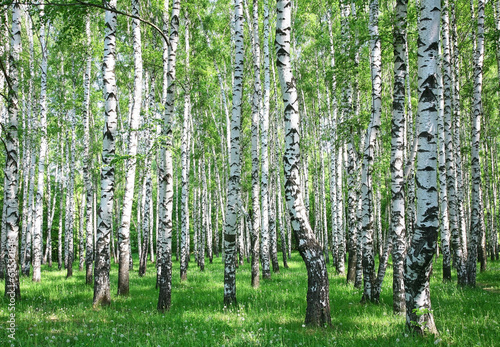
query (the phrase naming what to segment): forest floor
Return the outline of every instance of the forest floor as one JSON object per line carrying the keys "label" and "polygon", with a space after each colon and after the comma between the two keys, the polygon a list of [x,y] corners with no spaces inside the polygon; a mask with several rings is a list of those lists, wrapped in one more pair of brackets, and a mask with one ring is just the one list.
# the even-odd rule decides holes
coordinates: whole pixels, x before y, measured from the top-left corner
{"label": "forest floor", "polygon": [[8,337],[9,306],[7,298],[1,296],[0,315],[0,346],[110,346],[115,345],[134,346],[397,346],[447,345],[466,346],[499,346],[500,339],[500,261],[488,262],[488,272],[478,274],[478,288],[457,288],[455,276],[452,283],[442,283],[441,260],[436,261],[431,284],[431,300],[439,337],[421,337],[409,335],[405,327],[405,317],[392,315],[392,271],[390,263],[384,282],[380,304],[360,305],[362,291],[345,284],[345,277],[336,275],[330,264],[330,296],[332,328],[310,328],[303,325],[305,315],[307,282],[305,267],[298,253],[293,253],[289,268],[273,274],[271,280],[262,281],[259,290],[250,287],[250,264],[246,263],[237,270],[237,308],[228,308],[223,305],[223,265],[220,258],[214,258],[214,264],[207,264],[203,273],[191,261],[187,281],[179,281],[179,263],[175,262],[172,288],[172,308],[168,313],[160,314],[156,309],[158,294],[155,288],[155,267],[149,263],[147,275],[140,279],[135,268],[130,277],[130,296],[116,297],[118,264],[112,264],[111,279],[112,304],[109,308],[92,309],[93,287],[85,284],[85,271],[74,271],[73,278],[65,279],[65,270],[57,271],[57,263],[52,269],[42,266],[42,283],[32,283],[30,278],[21,278],[22,300],[15,303],[15,341]]}

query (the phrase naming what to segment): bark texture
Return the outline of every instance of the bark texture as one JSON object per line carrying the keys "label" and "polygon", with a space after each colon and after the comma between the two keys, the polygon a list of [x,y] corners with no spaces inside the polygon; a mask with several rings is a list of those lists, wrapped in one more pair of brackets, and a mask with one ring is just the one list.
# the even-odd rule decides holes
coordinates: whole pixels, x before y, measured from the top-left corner
{"label": "bark texture", "polygon": [[298,249],[306,265],[308,276],[307,305],[305,323],[309,325],[325,326],[331,324],[329,296],[329,283],[326,265],[320,245],[317,241],[309,222],[301,191],[301,181],[299,169],[300,165],[300,125],[298,96],[294,77],[292,73],[290,57],[291,17],[291,0],[278,0],[277,5],[277,18],[275,48],[276,52],[276,63],[279,75],[284,105],[285,131],[285,151],[284,155],[285,191],[287,206],[290,216],[292,228],[298,241]]}
{"label": "bark texture", "polygon": [[439,226],[439,212],[437,182],[437,135],[436,131],[439,106],[439,84],[438,71],[439,57],[438,53],[439,41],[439,31],[441,8],[441,0],[426,0],[421,2],[421,18],[419,23],[418,72],[419,99],[417,121],[417,133],[418,139],[416,177],[417,194],[417,215],[415,228],[405,263],[405,277],[406,321],[407,326],[412,332],[423,335],[427,333],[433,334],[437,333],[431,306],[429,281],[432,268],[432,259],[436,250],[437,237]]}
{"label": "bark texture", "polygon": [[[110,282],[109,278],[110,264],[110,253],[109,248],[112,225],[113,200],[114,196],[114,165],[111,163],[115,153],[115,139],[117,132],[117,100],[115,71],[116,35],[117,17],[116,13],[107,10],[105,14],[105,29],[103,71],[105,110],[105,123],[103,135],[103,144],[101,178],[101,196],[100,207],[98,211],[95,264],[94,277],[94,291],[93,306],[108,306],[110,303]],[[105,3],[111,9],[116,9],[116,0],[111,0]]]}

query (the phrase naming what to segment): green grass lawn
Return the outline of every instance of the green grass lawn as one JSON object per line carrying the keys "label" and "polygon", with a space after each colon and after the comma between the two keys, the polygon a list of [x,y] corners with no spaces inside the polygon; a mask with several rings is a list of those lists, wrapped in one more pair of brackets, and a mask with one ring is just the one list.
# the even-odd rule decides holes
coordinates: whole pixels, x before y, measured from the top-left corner
{"label": "green grass lawn", "polygon": [[[93,287],[85,285],[84,272],[75,271],[72,278],[66,280],[64,271],[42,267],[42,283],[33,283],[27,278],[21,278],[22,300],[16,303],[16,335],[15,346],[106,346],[116,345],[133,346],[344,346],[452,345],[461,346],[500,346],[500,262],[490,262],[486,273],[478,274],[478,289],[458,289],[455,282],[442,284],[441,264],[436,263],[431,284],[431,295],[436,324],[441,336],[424,338],[409,336],[405,328],[404,317],[392,315],[392,270],[388,268],[379,305],[360,305],[361,291],[345,284],[345,278],[336,275],[330,265],[330,296],[332,328],[308,328],[303,325],[305,315],[307,282],[305,267],[298,253],[294,253],[287,269],[283,269],[269,281],[262,281],[259,290],[250,287],[250,264],[246,263],[237,270],[237,290],[238,308],[223,307],[223,266],[220,258],[214,258],[214,264],[207,264],[205,272],[200,272],[193,261],[190,265],[187,282],[179,283],[179,262],[174,262],[172,305],[170,312],[159,315],[156,309],[158,293],[155,289],[155,267],[149,263],[147,275],[140,279],[135,269],[130,275],[130,295],[125,298],[116,296],[118,266],[113,263],[111,275],[112,305],[108,308],[92,309]],[[8,301],[3,295],[0,310],[0,346],[8,346],[12,342],[7,333]]]}

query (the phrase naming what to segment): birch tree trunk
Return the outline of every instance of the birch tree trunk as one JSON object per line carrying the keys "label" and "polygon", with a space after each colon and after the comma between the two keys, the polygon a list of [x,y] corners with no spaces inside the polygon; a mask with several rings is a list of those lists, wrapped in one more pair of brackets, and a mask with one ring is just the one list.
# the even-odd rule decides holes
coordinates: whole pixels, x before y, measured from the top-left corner
{"label": "birch tree trunk", "polygon": [[418,64],[419,98],[417,125],[418,146],[416,175],[417,187],[417,221],[410,247],[407,253],[405,264],[406,322],[408,329],[417,334],[437,334],[431,307],[429,281],[432,268],[432,259],[435,252],[439,222],[438,214],[439,210],[437,188],[437,157],[436,133],[439,104],[439,84],[438,71],[439,57],[438,53],[441,4],[440,0],[422,0],[421,5],[421,19],[418,26],[419,31]]}
{"label": "birch tree trunk", "polygon": [[90,171],[92,162],[92,157],[90,153],[90,79],[92,62],[91,45],[90,16],[87,16],[85,29],[86,33],[86,43],[87,47],[86,58],[86,64],[84,78],[84,97],[82,117],[84,128],[84,147],[83,170],[83,176],[86,193],[86,207],[85,211],[86,225],[86,257],[85,261],[86,271],[86,284],[92,284],[92,270],[94,257],[93,230],[94,227],[92,210],[93,204],[93,189],[91,173]]}
{"label": "birch tree trunk", "polygon": [[39,6],[40,14],[40,23],[39,36],[42,55],[41,68],[41,76],[40,99],[39,103],[40,109],[40,142],[37,186],[36,203],[34,219],[33,240],[33,273],[32,280],[39,283],[41,279],[41,264],[43,244],[42,238],[43,216],[43,203],[45,183],[45,163],[48,149],[47,142],[47,75],[48,57],[47,46],[45,38],[44,4]]}
{"label": "birch tree trunk", "polygon": [[[69,157],[67,156],[67,161],[69,176],[68,189],[68,193],[66,205],[67,210],[65,234],[67,238],[67,273],[66,277],[68,278],[73,275],[74,247],[74,236],[75,214],[75,203],[74,199],[75,191],[75,163],[76,147],[75,149],[76,136],[75,132],[76,126],[76,109],[73,102],[73,108],[70,114],[71,127],[70,136],[70,151],[67,151],[67,155],[69,153]],[[73,80],[73,92],[72,99],[76,100],[75,90],[76,90],[75,82]],[[75,75],[74,66],[73,63],[72,75]]]}
{"label": "birch tree trunk", "polygon": [[393,107],[391,150],[391,189],[392,193],[391,206],[391,235],[388,237],[393,239],[392,257],[393,259],[393,313],[398,314],[405,313],[404,270],[404,259],[406,251],[406,239],[404,179],[403,174],[405,142],[405,89],[406,67],[406,32],[407,10],[408,0],[399,0],[396,4],[396,17],[394,31],[394,76]]}
{"label": "birch tree trunk", "polygon": [[6,155],[5,170],[5,198],[4,203],[6,206],[6,217],[7,275],[5,281],[5,295],[19,300],[21,297],[19,281],[19,253],[18,249],[19,237],[19,212],[18,189],[18,154],[19,150],[18,133],[18,117],[19,107],[18,103],[19,77],[19,73],[18,66],[20,57],[21,45],[21,5],[17,3],[12,5],[12,25],[10,33],[9,74],[10,83],[7,100],[8,116],[8,122],[6,127],[5,140]]}
{"label": "birch tree trunk", "polygon": [[[115,153],[115,139],[117,131],[117,104],[116,83],[115,72],[116,36],[117,17],[116,13],[107,10],[105,14],[105,33],[104,46],[103,73],[105,108],[105,128],[103,132],[103,143],[101,177],[101,196],[100,207],[98,211],[96,250],[96,256],[94,276],[94,288],[93,307],[110,305],[110,283],[109,279],[110,263],[110,257],[109,248],[112,223],[113,202],[114,194],[114,164],[112,163]],[[116,0],[106,1],[106,6],[111,9],[116,9]]]}
{"label": "birch tree trunk", "polygon": [[240,187],[241,165],[240,155],[241,151],[240,144],[241,116],[244,63],[243,11],[243,5],[241,0],[234,0],[234,10],[235,46],[233,92],[233,101],[231,121],[231,130],[229,168],[229,174],[227,194],[226,221],[224,235],[225,265],[224,276],[224,304],[227,306],[237,304],[236,297],[236,278],[235,274],[236,252],[236,237],[238,225],[238,207],[240,204]]}
{"label": "birch tree trunk", "polygon": [[369,25],[371,54],[372,104],[372,118],[365,138],[363,158],[361,194],[362,192],[362,209],[363,213],[361,234],[363,247],[363,270],[364,288],[362,302],[370,301],[374,301],[373,294],[373,289],[375,278],[375,270],[373,237],[374,233],[373,193],[372,184],[372,170],[375,153],[375,148],[378,131],[380,127],[381,107],[381,47],[380,38],[378,32],[378,19],[379,11],[378,0],[371,0],[370,5],[370,21]]}
{"label": "birch tree trunk", "polygon": [[476,280],[478,249],[481,236],[484,232],[481,174],[480,155],[479,157],[480,144],[481,120],[483,116],[481,92],[482,92],[482,75],[484,56],[484,0],[478,0],[476,44],[476,51],[474,57],[474,80],[473,103],[473,109],[471,142],[471,171],[472,185],[470,231],[470,238],[468,246],[467,275],[468,277],[467,284],[475,288]]}
{"label": "birch tree trunk", "polygon": [[439,97],[440,103],[439,108],[437,129],[438,135],[438,156],[439,178],[440,221],[441,243],[441,247],[443,258],[443,281],[447,281],[451,280],[451,270],[450,247],[450,238],[448,206],[448,200],[446,174],[445,142],[444,118],[445,98],[443,88],[443,81],[442,76],[439,76],[440,80],[440,88]]}
{"label": "birch tree trunk", "polygon": [[[121,213],[122,213],[121,221],[118,233],[119,263],[118,278],[118,295],[128,295],[129,291],[129,265],[131,254],[129,253],[130,239],[130,225],[135,184],[137,145],[138,141],[137,132],[139,125],[142,100],[142,91],[143,77],[141,35],[140,23],[138,19],[133,19],[132,24],[134,59],[134,81],[133,98],[131,114],[129,125],[128,148],[128,158],[126,164],[126,169],[125,188]],[[140,15],[140,0],[132,0],[132,15],[136,16]]]}
{"label": "birch tree trunk", "polygon": [[459,64],[458,37],[455,10],[455,4],[453,1],[450,7],[452,19],[451,24],[452,40],[452,61],[454,74],[452,79],[453,87],[452,87],[454,119],[453,120],[453,141],[455,145],[453,153],[453,157],[456,163],[456,174],[454,187],[456,188],[457,202],[458,234],[453,237],[454,246],[458,246],[455,252],[457,264],[457,275],[458,285],[467,285],[467,228],[465,215],[464,198],[463,174],[462,167],[461,144],[461,138],[460,134],[461,128],[460,91]]}
{"label": "birch tree trunk", "polygon": [[329,297],[329,281],[326,266],[321,247],[315,238],[308,219],[300,188],[301,182],[299,169],[300,165],[300,138],[299,125],[300,127],[298,96],[293,75],[291,70],[290,53],[291,17],[291,0],[278,0],[277,5],[277,18],[275,48],[276,52],[276,63],[279,74],[285,112],[285,142],[286,146],[284,157],[285,187],[287,205],[291,220],[292,227],[299,244],[299,251],[306,265],[308,273],[308,281],[307,304],[305,323],[309,325],[315,325],[322,326],[331,324]]}
{"label": "birch tree trunk", "polygon": [[[165,139],[165,144],[161,151],[162,158],[159,173],[159,199],[160,203],[159,210],[158,228],[159,242],[159,256],[160,261],[159,294],[157,309],[161,312],[169,310],[171,301],[172,258],[172,222],[173,200],[173,168],[171,148],[172,146],[172,120],[174,112],[175,101],[176,73],[176,57],[178,38],[178,32],[180,8],[180,0],[174,0],[172,6],[172,12],[170,22],[170,32],[168,49],[167,78],[167,94],[165,100],[165,110],[163,115],[162,134]],[[186,23],[186,40],[189,40],[189,23]]]}
{"label": "birch tree trunk", "polygon": [[[259,235],[262,233],[263,253],[265,250],[264,242],[268,243],[269,236],[268,221],[269,215],[268,206],[269,202],[268,189],[267,135],[269,108],[269,94],[264,94],[264,107],[262,110],[261,94],[260,71],[260,49],[259,26],[259,17],[258,0],[253,0],[253,21],[252,42],[254,77],[252,107],[252,214],[251,212],[252,232],[251,239],[252,259],[251,285],[256,289],[259,285],[259,266],[260,244]],[[271,277],[269,262],[269,248],[266,256],[264,252],[262,259],[262,276],[266,279]],[[261,138],[261,151],[262,161],[261,171],[262,175],[260,185],[259,184],[259,115],[262,129]],[[264,63],[267,63],[267,74],[269,74],[269,48],[268,37],[264,36]],[[269,13],[267,1],[265,1],[264,8],[264,32],[269,34]],[[259,196],[259,187],[261,195],[262,212],[260,211]],[[269,85],[265,84],[265,88]]]}
{"label": "birch tree trunk", "polygon": [[[190,231],[189,220],[189,161],[190,125],[191,104],[190,93],[186,92],[184,98],[184,113],[181,140],[181,171],[182,179],[181,187],[182,191],[181,202],[181,227],[180,272],[181,281],[187,280],[187,271],[190,251],[189,246]],[[185,35],[186,61],[186,70],[189,71],[189,35]]]}

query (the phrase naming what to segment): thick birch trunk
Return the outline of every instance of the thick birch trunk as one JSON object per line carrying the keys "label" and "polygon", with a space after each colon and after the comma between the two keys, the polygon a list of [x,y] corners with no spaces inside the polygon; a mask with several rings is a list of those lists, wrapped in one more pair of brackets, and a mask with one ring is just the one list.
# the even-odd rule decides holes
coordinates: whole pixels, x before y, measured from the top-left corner
{"label": "thick birch trunk", "polygon": [[387,237],[393,239],[392,257],[393,261],[393,313],[400,314],[405,312],[404,269],[404,259],[406,252],[406,238],[404,181],[403,172],[404,167],[405,133],[404,129],[407,125],[405,121],[405,78],[407,77],[406,70],[406,40],[407,0],[397,1],[396,8],[396,18],[394,30],[394,77],[392,130],[391,149],[391,189],[392,193],[391,206],[391,234]]}
{"label": "thick birch trunk", "polygon": [[[110,264],[110,256],[109,249],[112,221],[114,190],[114,166],[112,163],[115,153],[115,139],[117,131],[117,100],[115,70],[116,38],[117,14],[111,11],[106,11],[105,16],[105,24],[106,22],[104,45],[103,72],[105,108],[105,127],[103,133],[103,144],[101,178],[101,196],[100,207],[98,211],[95,270],[94,273],[94,291],[93,306],[106,306],[110,304],[110,282],[109,278]],[[116,9],[116,0],[106,1],[106,6],[112,9]]]}
{"label": "thick birch trunk", "polygon": [[[256,289],[259,285],[259,269],[260,243],[259,237],[262,233],[263,252],[264,250],[264,242],[268,242],[269,236],[268,220],[269,216],[268,206],[269,200],[268,192],[267,133],[268,124],[265,117],[269,115],[269,94],[265,94],[264,109],[262,108],[260,74],[260,49],[258,0],[253,0],[253,15],[252,46],[254,75],[252,107],[252,211],[251,215],[252,231],[251,239],[252,259],[251,285]],[[269,256],[263,254],[262,263],[262,274],[263,278],[270,278]],[[261,138],[261,146],[262,164],[261,171],[262,175],[260,185],[259,184],[259,116],[262,129]],[[266,0],[264,6],[264,32],[269,34],[269,12]],[[268,40],[266,46],[266,37],[264,37],[264,51],[267,47],[267,72],[269,72],[269,47]],[[262,210],[260,210],[259,197],[259,189],[260,187]]]}
{"label": "thick birch trunk", "polygon": [[[178,32],[180,8],[180,0],[174,0],[172,4],[172,13],[170,21],[170,31],[168,51],[167,76],[167,94],[165,100],[165,108],[161,132],[166,141],[164,147],[161,151],[162,158],[159,173],[159,199],[160,203],[159,210],[158,228],[159,242],[160,263],[159,291],[159,298],[157,308],[160,311],[169,310],[171,301],[172,257],[172,247],[171,243],[172,235],[173,188],[173,168],[171,148],[172,146],[172,121],[174,110],[175,99],[176,57],[178,38]],[[186,23],[186,40],[189,40],[189,23]]]}
{"label": "thick birch trunk", "polygon": [[40,5],[40,24],[39,35],[42,54],[41,69],[41,78],[40,99],[39,103],[40,109],[40,128],[39,126],[40,136],[39,163],[38,169],[36,203],[34,219],[33,240],[33,273],[32,280],[39,283],[41,279],[41,263],[43,243],[42,238],[43,216],[43,201],[45,184],[44,180],[45,176],[45,163],[48,149],[47,142],[47,64],[48,58],[47,45],[45,39],[44,5]]}
{"label": "thick birch trunk", "polygon": [[378,0],[372,0],[370,3],[370,18],[369,29],[370,33],[371,57],[372,99],[372,118],[365,138],[363,158],[361,194],[362,192],[362,208],[363,212],[361,233],[363,246],[363,270],[364,288],[362,302],[374,300],[373,295],[373,288],[375,279],[374,244],[373,246],[374,226],[373,199],[372,176],[372,169],[374,160],[376,140],[380,126],[381,106],[381,47],[380,38],[378,32],[378,17],[379,13]]}
{"label": "thick birch trunk", "polygon": [[242,96],[244,61],[243,12],[243,6],[241,0],[234,0],[235,40],[234,74],[233,89],[233,106],[231,120],[231,131],[228,186],[226,214],[226,221],[224,233],[225,266],[224,275],[224,305],[237,305],[236,296],[236,278],[235,274],[236,252],[236,237],[238,225],[238,207],[240,204],[240,186],[241,164],[240,157],[241,153],[240,142],[241,118]]}
{"label": "thick birch trunk", "polygon": [[455,147],[452,155],[456,164],[456,176],[454,182],[454,186],[456,190],[457,200],[456,210],[457,208],[458,227],[457,234],[453,234],[453,242],[456,249],[457,280],[459,285],[466,285],[467,281],[467,270],[466,266],[467,260],[467,226],[465,217],[464,194],[461,149],[461,138],[460,134],[461,130],[460,89],[459,67],[458,37],[455,10],[455,4],[453,1],[450,8],[452,18],[451,27],[452,37],[451,42],[453,42],[452,49],[452,63],[453,67],[452,72],[454,72],[452,81],[453,85],[452,95],[454,116],[453,123],[453,140]]}
{"label": "thick birch trunk", "polygon": [[468,278],[467,285],[474,287],[476,284],[477,260],[481,237],[484,231],[482,193],[481,180],[481,169],[479,152],[480,144],[481,120],[483,116],[481,92],[482,92],[482,80],[484,53],[484,0],[479,0],[478,3],[476,46],[476,50],[474,60],[474,74],[473,109],[471,143],[471,171],[472,186],[471,207],[470,230],[470,238],[468,246],[467,274]]}
{"label": "thick birch trunk", "polygon": [[[138,19],[133,19],[132,25],[134,57],[134,84],[131,114],[129,125],[128,148],[128,158],[126,164],[126,169],[125,188],[121,213],[122,213],[121,222],[118,231],[119,264],[118,279],[118,295],[128,295],[129,291],[129,265],[131,254],[129,253],[130,235],[130,226],[135,184],[136,168],[137,142],[138,144],[137,131],[140,120],[140,113],[142,101],[142,93],[143,75],[142,58],[141,35],[140,23]],[[140,0],[132,0],[132,15],[139,16],[140,11]]]}
{"label": "thick birch trunk", "polygon": [[277,18],[275,46],[277,59],[276,64],[278,69],[285,110],[285,142],[286,146],[284,156],[285,188],[287,205],[291,220],[292,227],[299,244],[299,251],[306,265],[308,273],[308,281],[307,304],[305,324],[322,326],[331,324],[329,297],[329,281],[326,266],[321,247],[315,238],[307,217],[306,210],[300,189],[301,184],[299,168],[300,164],[300,136],[299,128],[300,124],[298,98],[295,82],[291,69],[290,56],[291,10],[291,2],[287,0],[278,0],[277,5]]}
{"label": "thick birch trunk", "polygon": [[5,295],[17,299],[21,299],[19,280],[19,253],[18,249],[19,239],[19,212],[18,189],[18,154],[19,150],[18,133],[18,118],[19,106],[18,102],[19,74],[18,67],[21,48],[21,13],[20,4],[12,4],[12,24],[10,36],[9,70],[10,86],[7,99],[8,117],[5,136],[6,159],[5,168],[5,198],[4,203],[6,206],[6,226],[7,274],[5,282]]}
{"label": "thick birch trunk", "polygon": [[429,282],[432,269],[432,259],[435,253],[439,222],[438,214],[439,210],[437,188],[437,135],[436,130],[439,105],[439,82],[438,74],[439,54],[438,56],[441,2],[437,0],[423,0],[421,4],[421,19],[419,23],[418,73],[419,89],[419,101],[417,125],[418,144],[416,173],[417,189],[417,222],[405,262],[406,322],[410,331],[419,334],[437,334],[431,307]]}

